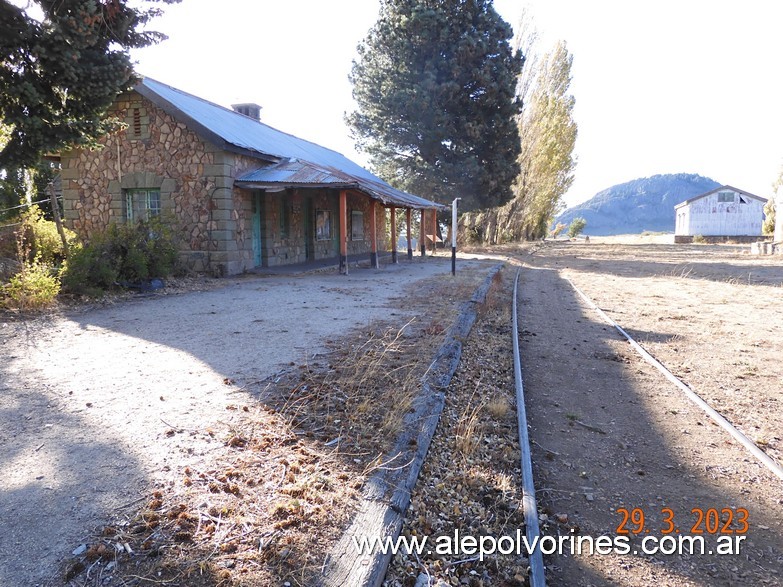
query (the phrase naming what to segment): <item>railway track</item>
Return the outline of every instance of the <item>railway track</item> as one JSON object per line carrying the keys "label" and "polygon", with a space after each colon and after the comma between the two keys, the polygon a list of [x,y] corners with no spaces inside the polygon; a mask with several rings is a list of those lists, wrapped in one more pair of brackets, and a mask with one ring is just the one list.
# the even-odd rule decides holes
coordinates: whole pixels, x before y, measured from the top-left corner
{"label": "railway track", "polygon": [[[469,585],[567,586],[594,585],[666,587],[728,585],[779,585],[776,578],[783,567],[781,534],[766,517],[771,512],[745,488],[733,493],[722,480],[736,466],[749,486],[762,482],[750,476],[758,467],[719,426],[656,369],[648,365],[616,327],[598,319],[599,313],[557,272],[528,268],[506,277],[508,283],[494,291],[512,305],[504,326],[489,327],[482,318],[466,343],[466,354],[446,397],[446,409],[416,491],[413,510],[405,524],[404,535],[436,535],[447,529],[462,528],[471,521],[470,510],[482,496],[450,489],[471,473],[462,456],[448,447],[459,437],[459,419],[473,409],[490,373],[508,352],[509,337],[514,345],[514,368],[507,380],[516,389],[515,432],[520,441],[517,450],[517,499],[525,518],[504,527],[470,526],[477,536],[485,531],[498,538],[524,526],[526,545],[539,545],[526,557],[524,577],[501,571],[515,559],[490,556],[483,566],[474,556],[396,559],[386,585],[407,585],[413,572],[416,586]],[[749,542],[747,550],[721,557],[699,553],[649,554],[641,551],[641,541],[648,537],[672,541],[664,535],[666,512],[673,512],[684,536],[700,529],[707,535],[707,548],[729,537],[734,544]],[[551,552],[550,546],[573,535],[593,538],[625,536],[629,552],[580,556]],[[492,468],[501,464],[499,451],[489,448],[471,459]],[[739,513],[747,509],[751,522],[747,534],[720,535],[740,529]],[[697,438],[697,450],[678,445],[678,435]],[[735,518],[730,528],[725,521],[728,510]],[[502,372],[494,372],[492,380],[503,380]],[[499,301],[489,300],[490,314]],[[700,512],[704,519],[699,522],[692,517]],[[430,487],[433,477],[439,489]]]}
{"label": "railway track", "polygon": [[[525,372],[526,422],[520,413],[519,428],[527,427],[536,488],[525,486],[525,494],[533,493],[543,521],[539,537],[579,535],[614,539],[626,533],[628,552],[613,551],[605,555],[544,552],[545,579],[548,585],[776,585],[783,565],[781,532],[769,520],[780,512],[752,490],[767,480],[779,484],[780,466],[674,376],[560,273],[528,267],[523,273],[521,287],[513,296],[520,305],[517,331],[521,341],[521,362]],[[678,537],[706,539],[705,552],[645,553],[640,546],[644,540],[668,541]],[[721,541],[743,546],[718,557]],[[534,582],[536,558],[531,558],[531,586]],[[670,527],[665,524],[667,516],[677,523]],[[727,479],[746,480],[734,486]],[[746,514],[747,526],[737,523]]]}
{"label": "railway track", "polygon": [[765,467],[783,481],[783,467],[771,458],[757,445],[706,402],[693,390],[678,378],[650,353],[646,350],[630,335],[604,312],[583,292],[569,279],[568,282],[586,303],[605,321],[617,330],[629,343],[639,356],[655,368],[671,383],[684,393],[686,397],[707,414],[716,424],[722,428]]}
{"label": "railway track", "polygon": [[523,507],[528,544],[536,546],[529,557],[530,565],[530,572],[529,576],[531,587],[542,587],[546,586],[545,571],[540,543],[539,523],[528,431],[528,420],[525,406],[524,387],[519,346],[518,289],[520,270],[517,270],[514,282],[512,309],[512,341],[514,369],[515,395],[517,411],[517,423],[520,447],[520,466],[523,495]]}

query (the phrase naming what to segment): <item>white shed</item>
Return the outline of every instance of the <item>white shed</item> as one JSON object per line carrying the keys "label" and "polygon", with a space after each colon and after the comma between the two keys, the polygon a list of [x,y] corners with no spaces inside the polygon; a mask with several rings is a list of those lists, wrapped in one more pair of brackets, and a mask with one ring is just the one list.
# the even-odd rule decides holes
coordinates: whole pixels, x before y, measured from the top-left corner
{"label": "white shed", "polygon": [[762,234],[762,225],[764,217],[763,208],[767,200],[731,186],[725,185],[687,200],[675,206],[676,221],[675,230],[675,237],[691,237],[697,235],[708,237],[732,237],[736,236],[757,237]]}

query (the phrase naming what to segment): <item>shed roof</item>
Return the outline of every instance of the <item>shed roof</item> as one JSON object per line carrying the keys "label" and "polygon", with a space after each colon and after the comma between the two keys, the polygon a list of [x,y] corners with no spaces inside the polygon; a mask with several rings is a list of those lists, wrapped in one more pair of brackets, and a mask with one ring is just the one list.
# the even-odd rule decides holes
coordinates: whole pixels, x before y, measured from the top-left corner
{"label": "shed roof", "polygon": [[724,190],[730,190],[738,193],[744,196],[758,200],[762,202],[767,202],[767,199],[734,187],[729,185],[723,185],[707,192],[697,195],[674,206],[675,210],[685,206],[695,201]]}
{"label": "shed roof", "polygon": [[360,190],[388,205],[416,208],[446,208],[441,205],[397,189],[338,152],[278,130],[270,126],[221,106],[144,76],[136,86],[135,90],[174,117],[185,122],[206,139],[223,149],[248,155],[264,162],[264,166],[235,179],[240,187],[263,189],[284,189],[288,187],[330,187]]}

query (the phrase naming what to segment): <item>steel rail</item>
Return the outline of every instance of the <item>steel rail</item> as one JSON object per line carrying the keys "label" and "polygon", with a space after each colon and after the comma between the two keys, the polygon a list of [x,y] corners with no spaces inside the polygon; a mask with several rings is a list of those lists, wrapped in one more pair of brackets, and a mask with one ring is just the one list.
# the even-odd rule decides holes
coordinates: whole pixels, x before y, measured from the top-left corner
{"label": "steel rail", "polygon": [[640,356],[657,369],[671,382],[675,385],[692,401],[752,454],[769,470],[783,480],[783,468],[706,402],[687,385],[670,371],[638,343],[619,325],[602,310],[569,279],[565,278],[566,280],[590,307],[596,311],[606,322],[614,327],[627,340]]}
{"label": "steel rail", "polygon": [[525,522],[527,543],[534,548],[529,554],[530,573],[531,587],[545,587],[544,565],[540,545],[540,536],[538,515],[533,478],[531,457],[527,423],[519,346],[518,315],[517,300],[520,271],[518,269],[514,283],[512,311],[513,348],[518,430],[521,452],[521,466],[523,501],[523,510]]}

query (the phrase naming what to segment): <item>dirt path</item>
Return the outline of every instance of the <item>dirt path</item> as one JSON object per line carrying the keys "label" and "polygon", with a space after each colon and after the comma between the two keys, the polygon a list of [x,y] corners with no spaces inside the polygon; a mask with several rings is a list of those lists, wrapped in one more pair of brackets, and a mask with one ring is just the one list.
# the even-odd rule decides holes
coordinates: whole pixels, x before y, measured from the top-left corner
{"label": "dirt path", "polygon": [[242,390],[291,362],[305,362],[321,351],[326,341],[376,320],[411,316],[418,311],[405,303],[405,296],[419,279],[448,274],[451,266],[446,259],[430,259],[386,267],[382,271],[358,270],[347,276],[323,274],[287,277],[237,279],[211,291],[142,299],[69,315],[25,321],[0,321],[0,338],[4,359],[0,367],[0,466],[0,587],[16,587],[46,584],[61,562],[91,530],[106,519],[107,514],[134,508],[145,490],[169,483],[172,469],[199,462],[217,447],[209,428],[217,423],[230,426],[233,412],[226,412],[227,404],[241,406],[250,400]]}
{"label": "dirt path", "polygon": [[[580,300],[559,271],[569,267],[584,268],[584,264],[544,251],[528,260],[534,265],[523,272],[521,284],[521,332],[523,365],[539,505],[546,511],[544,534],[616,537],[623,518],[619,508],[641,511],[645,517],[645,528],[634,536],[635,525],[629,520],[631,554],[546,556],[548,584],[575,586],[600,585],[657,586],[712,585],[778,585],[783,568],[783,528],[780,515],[783,492],[780,480],[762,467],[646,363],[642,362],[623,339]],[[748,510],[748,530],[739,555],[694,554],[646,555],[640,552],[644,537],[662,537],[670,515],[682,536],[692,534],[700,511],[730,509],[736,519],[727,532],[740,529],[740,508]],[[617,274],[618,269],[634,269],[626,250],[620,265],[605,263],[604,272]],[[715,549],[717,536],[704,533],[707,549]],[[644,311],[627,297],[628,313]],[[600,292],[600,281],[593,276],[593,291]]]}

